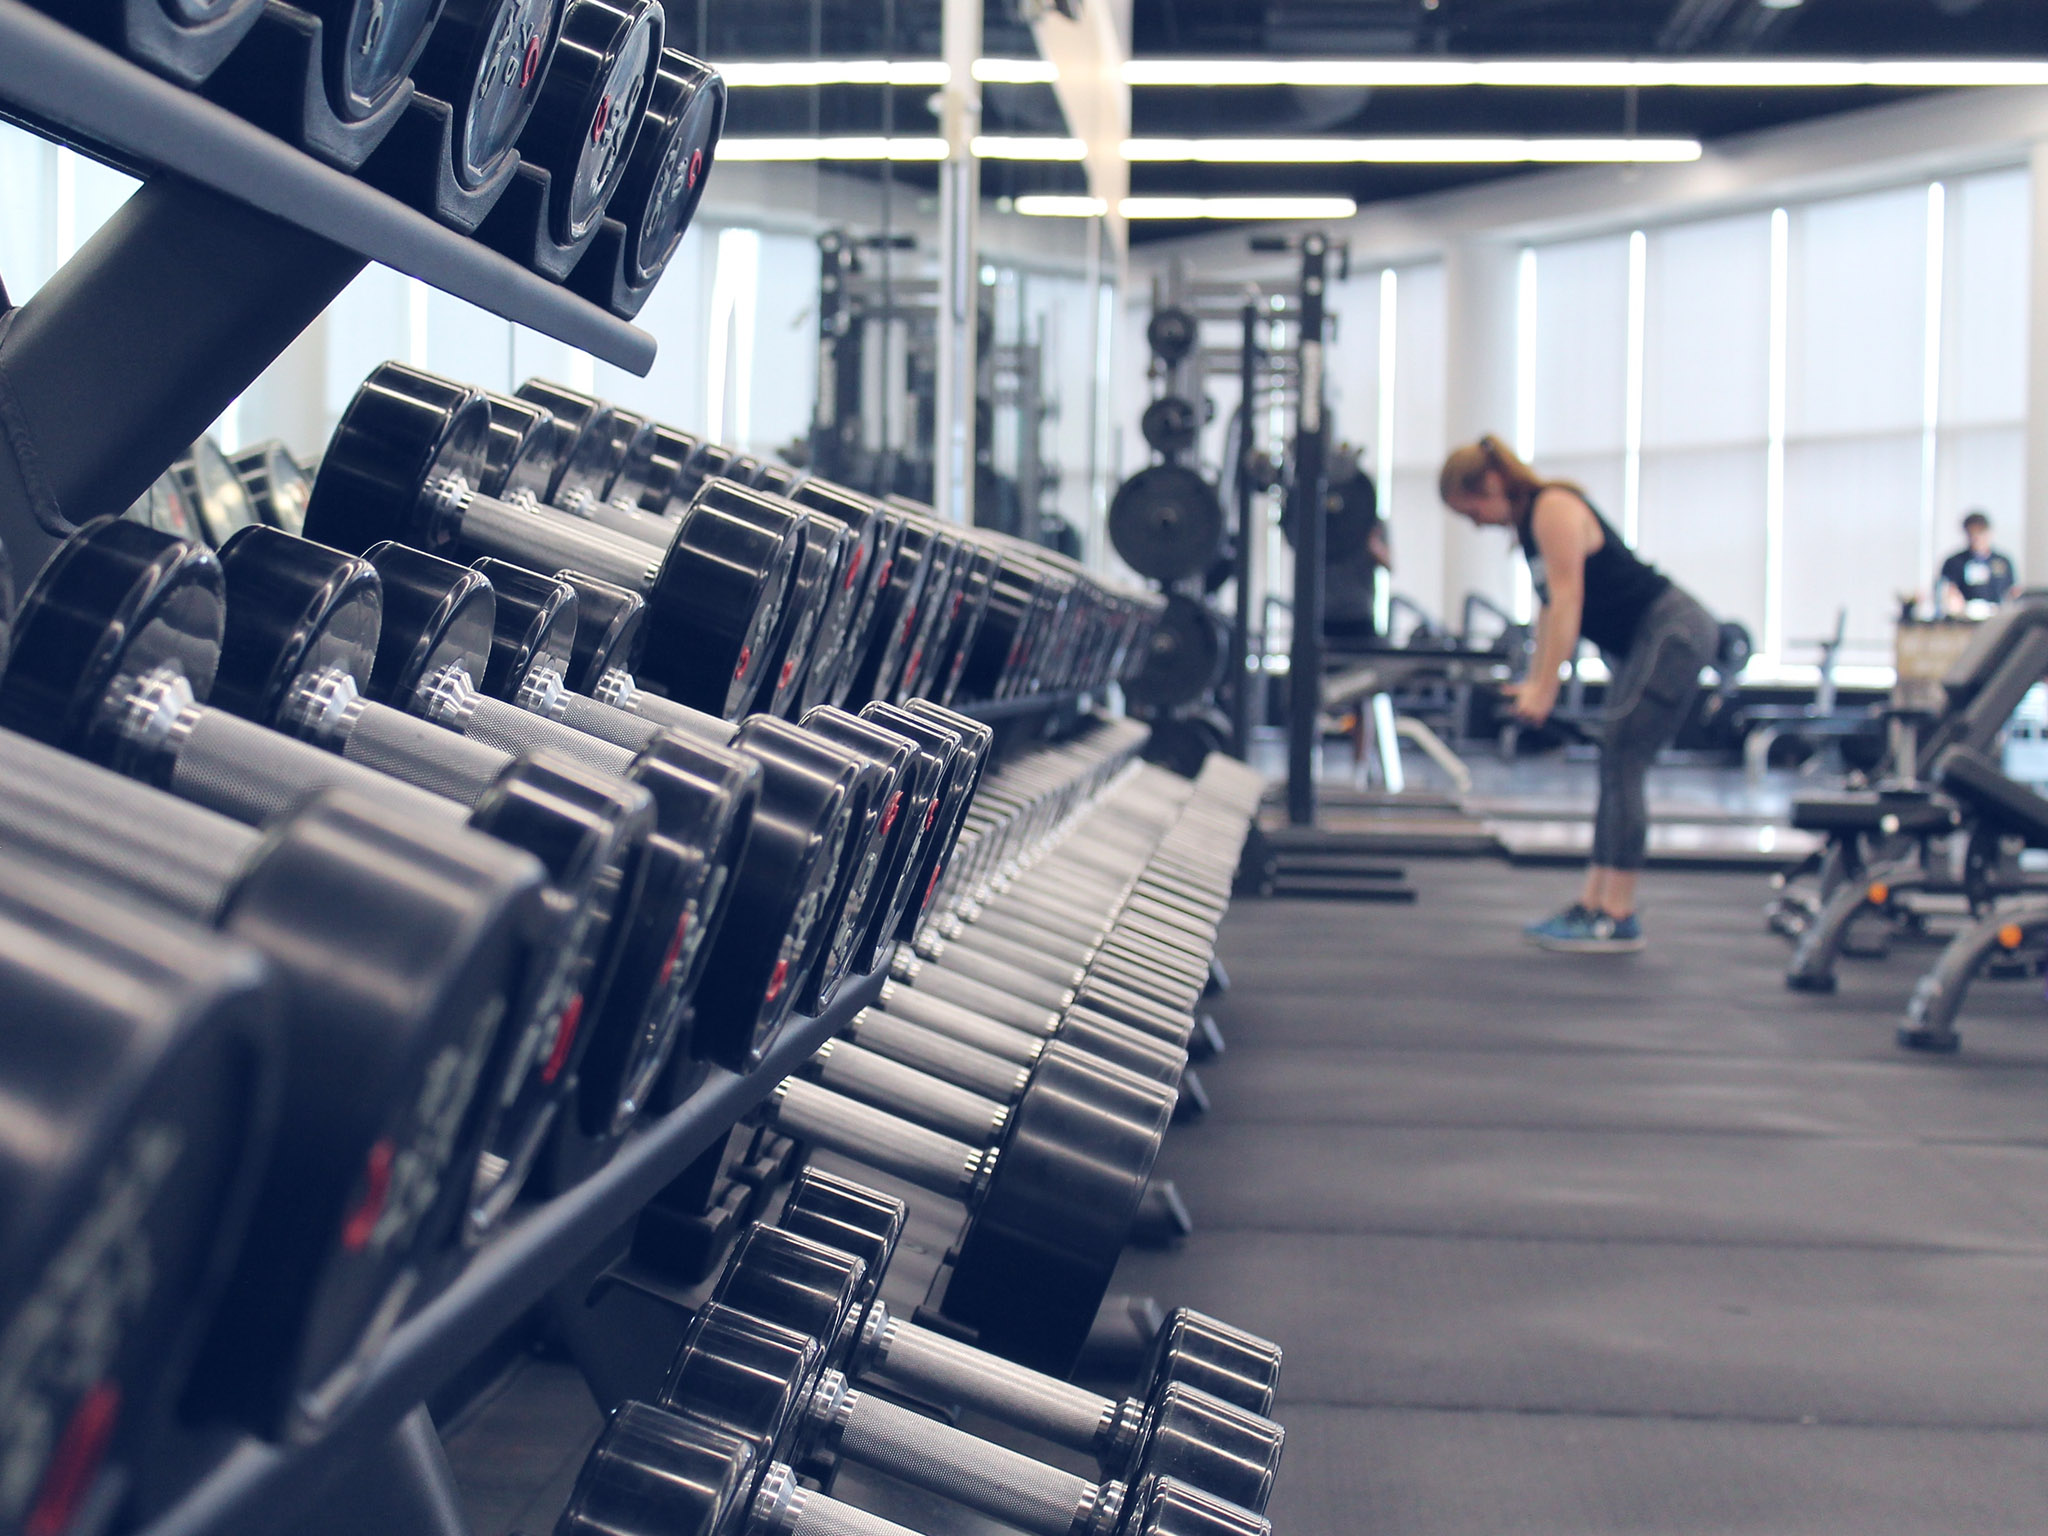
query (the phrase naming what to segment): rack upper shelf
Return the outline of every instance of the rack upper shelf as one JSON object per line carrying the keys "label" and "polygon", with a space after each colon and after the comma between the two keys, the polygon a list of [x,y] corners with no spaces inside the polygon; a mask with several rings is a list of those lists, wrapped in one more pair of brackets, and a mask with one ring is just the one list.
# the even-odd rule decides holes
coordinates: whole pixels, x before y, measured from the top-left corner
{"label": "rack upper shelf", "polygon": [[0,0],[0,114],[105,153],[109,159],[140,171],[166,170],[237,199],[365,257],[642,376],[652,367],[655,339],[555,283],[310,156],[195,94],[170,84],[16,0]]}

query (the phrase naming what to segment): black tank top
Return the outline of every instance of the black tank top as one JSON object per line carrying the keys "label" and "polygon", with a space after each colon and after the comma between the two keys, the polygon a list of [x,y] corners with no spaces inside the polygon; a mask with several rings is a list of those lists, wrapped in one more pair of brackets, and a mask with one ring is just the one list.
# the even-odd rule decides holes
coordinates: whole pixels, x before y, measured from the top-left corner
{"label": "black tank top", "polygon": [[[1602,546],[1585,560],[1582,635],[1604,651],[1618,657],[1626,655],[1646,611],[1671,585],[1670,579],[1639,558],[1601,514],[1587,502],[1603,534]],[[1532,515],[1516,523],[1518,538],[1529,565],[1535,589],[1546,605],[1551,601],[1544,563],[1534,535]]]}

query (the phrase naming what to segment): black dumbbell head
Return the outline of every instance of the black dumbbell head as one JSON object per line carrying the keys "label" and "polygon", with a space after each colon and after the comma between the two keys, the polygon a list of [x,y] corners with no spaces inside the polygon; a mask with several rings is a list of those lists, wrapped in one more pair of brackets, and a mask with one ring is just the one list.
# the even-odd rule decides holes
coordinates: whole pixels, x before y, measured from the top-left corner
{"label": "black dumbbell head", "polygon": [[443,0],[312,0],[307,7],[322,16],[325,24],[325,59],[329,98],[338,116],[345,122],[362,122],[377,114],[403,86],[442,11]]}
{"label": "black dumbbell head", "polygon": [[464,189],[475,191],[489,184],[511,154],[539,95],[556,44],[564,0],[449,0],[412,74],[419,90],[453,107],[454,173]]}
{"label": "black dumbbell head", "polygon": [[557,471],[547,499],[557,505],[572,508],[585,500],[597,502],[605,499],[639,429],[646,425],[643,417],[600,402],[571,443]]}
{"label": "black dumbbell head", "polygon": [[296,680],[334,667],[357,679],[368,678],[376,656],[382,613],[382,584],[371,562],[270,528],[256,527],[237,534],[219,553],[227,603],[220,662],[208,699],[244,717],[268,723],[276,720]]}
{"label": "black dumbbell head", "polygon": [[1284,1443],[1284,1432],[1279,1425],[1182,1383],[1171,1383],[1151,1405],[1144,1431],[1124,1480],[1134,1483],[1148,1476],[1164,1476],[1209,1491],[1242,1508],[1260,1514],[1269,1502]]}
{"label": "black dumbbell head", "polygon": [[1256,1414],[1270,1414],[1281,1365],[1280,1347],[1192,1309],[1179,1308],[1170,1314],[1155,1340],[1140,1395],[1149,1401],[1159,1396],[1168,1384],[1179,1380]]}
{"label": "black dumbbell head", "polygon": [[200,697],[211,687],[224,627],[223,585],[218,559],[207,549],[125,520],[108,518],[87,525],[59,547],[24,597],[15,627],[13,650],[0,685],[0,725],[92,757],[111,749],[112,737],[102,711],[134,681],[166,666],[179,670]]}
{"label": "black dumbbell head", "polygon": [[626,276],[635,287],[654,283],[665,270],[690,223],[702,197],[724,121],[726,98],[724,82],[711,67],[677,50],[664,49],[639,139],[611,204],[611,216],[621,219],[626,231]]}
{"label": "black dumbbell head", "polygon": [[799,1171],[789,1189],[778,1223],[784,1231],[861,1259],[867,1299],[879,1289],[907,1221],[907,1207],[902,1201],[835,1174],[808,1165]]}
{"label": "black dumbbell head", "polygon": [[134,1481],[134,1462],[165,1430],[168,1397],[238,1243],[277,1107],[279,992],[256,951],[161,914],[116,900],[26,860],[12,859],[0,887],[0,1012],[12,1022],[0,1080],[12,1121],[34,1133],[0,1138],[0,1358],[9,1362],[7,1478],[0,1482],[0,1524],[12,1531],[72,1531],[75,1517]]}
{"label": "black dumbbell head", "polygon": [[758,1436],[770,1444],[775,1459],[784,1461],[799,1425],[801,1408],[823,1367],[823,1351],[818,1339],[713,1302],[698,1308],[670,1364],[659,1405],[674,1411],[699,1414],[744,1435]]}
{"label": "black dumbbell head", "polygon": [[613,491],[615,497],[629,489],[632,504],[644,511],[656,514],[666,513],[688,466],[701,447],[700,439],[657,423],[647,423],[630,446]]}
{"label": "black dumbbell head", "polygon": [[1205,1492],[1166,1478],[1148,1478],[1128,1493],[1123,1528],[1131,1536],[1271,1536],[1270,1522]]}
{"label": "black dumbbell head", "polygon": [[518,145],[522,157],[550,174],[549,230],[557,244],[570,248],[587,238],[602,217],[630,157],[660,60],[665,25],[660,0],[636,0],[617,6],[606,0],[571,0],[563,18],[554,60]]}
{"label": "black dumbbell head", "polygon": [[492,392],[485,395],[490,415],[490,431],[476,489],[486,495],[505,500],[523,494],[544,499],[566,445],[573,440],[573,429],[558,419],[547,407],[524,399]]}
{"label": "black dumbbell head", "polygon": [[294,535],[302,531],[311,482],[305,470],[281,442],[271,441],[234,454],[230,460],[264,523]]}
{"label": "black dumbbell head", "polygon": [[863,1260],[848,1252],[828,1247],[778,1227],[755,1222],[735,1242],[711,1296],[713,1302],[818,1340],[829,1365],[853,1342],[864,1304],[872,1289]]}
{"label": "black dumbbell head", "polygon": [[381,577],[384,594],[384,613],[376,660],[364,691],[379,702],[403,706],[425,682],[448,666],[460,662],[474,680],[485,675],[495,632],[496,595],[485,575],[400,543],[383,542],[364,552]]}
{"label": "black dumbbell head", "polygon": [[758,693],[800,554],[799,519],[781,503],[727,479],[705,481],[680,515],[678,531],[648,600],[649,612],[641,669],[677,701],[731,719]]}
{"label": "black dumbbell head", "polygon": [[741,1514],[765,1465],[759,1443],[694,1415],[672,1413],[651,1404],[629,1401],[617,1407],[584,1463],[564,1511],[554,1527],[554,1536],[731,1536],[743,1527]]}
{"label": "black dumbbell head", "polygon": [[528,676],[536,670],[564,678],[571,664],[580,622],[580,606],[576,588],[572,584],[488,557],[473,561],[471,568],[488,579],[494,594],[494,628],[487,668],[479,682],[484,692],[493,698],[512,699]]}
{"label": "black dumbbell head", "polygon": [[483,477],[492,432],[490,408],[482,393],[391,361],[375,369],[352,398],[327,446],[307,510],[305,536],[355,554],[383,541],[398,540],[431,550],[443,549],[454,535],[446,517],[437,514],[431,493],[437,486],[476,488]]}
{"label": "black dumbbell head", "polygon": [[590,694],[610,671],[633,672],[637,668],[646,604],[638,594],[612,584],[568,570],[555,573],[557,579],[567,583],[576,591],[578,620],[569,668],[564,677],[572,691]]}

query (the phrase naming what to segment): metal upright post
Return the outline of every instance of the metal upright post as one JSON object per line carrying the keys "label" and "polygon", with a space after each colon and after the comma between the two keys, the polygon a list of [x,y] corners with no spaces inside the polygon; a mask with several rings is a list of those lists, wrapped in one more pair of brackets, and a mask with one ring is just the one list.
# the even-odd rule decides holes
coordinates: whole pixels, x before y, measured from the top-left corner
{"label": "metal upright post", "polygon": [[819,236],[820,284],[818,319],[818,383],[811,444],[812,469],[834,480],[846,480],[851,447],[846,406],[850,383],[857,416],[860,371],[856,348],[849,345],[854,316],[846,287],[852,264],[851,242],[844,231],[833,230]]}
{"label": "metal upright post", "polygon": [[970,523],[975,452],[976,331],[979,301],[978,237],[979,165],[971,147],[980,130],[980,92],[971,70],[981,51],[983,24],[982,0],[943,0],[941,19],[942,49],[950,76],[940,95],[941,125],[949,156],[940,168],[939,226],[940,270],[935,362],[934,501],[941,516],[958,523]]}
{"label": "metal upright post", "polygon": [[1239,375],[1240,391],[1240,425],[1234,461],[1234,483],[1236,508],[1235,607],[1231,638],[1231,710],[1234,754],[1241,760],[1249,760],[1254,680],[1248,671],[1253,601],[1251,586],[1254,490],[1251,466],[1254,452],[1258,362],[1260,353],[1258,338],[1259,310],[1255,300],[1249,297],[1241,310],[1242,332]]}
{"label": "metal upright post", "polygon": [[1323,646],[1327,422],[1324,406],[1324,345],[1328,238],[1316,232],[1301,239],[1302,270],[1297,355],[1298,406],[1288,510],[1294,534],[1293,631],[1290,663],[1289,712],[1288,805],[1290,824],[1311,827],[1317,819],[1316,757],[1319,740]]}

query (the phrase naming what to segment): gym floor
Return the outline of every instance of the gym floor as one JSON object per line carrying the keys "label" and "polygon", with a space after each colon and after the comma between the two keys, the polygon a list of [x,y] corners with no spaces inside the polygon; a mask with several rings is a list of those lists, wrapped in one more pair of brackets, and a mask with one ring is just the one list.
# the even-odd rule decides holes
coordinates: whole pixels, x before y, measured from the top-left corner
{"label": "gym floor", "polygon": [[1118,1286],[1206,1309],[1284,1342],[1289,1354],[1277,1413],[1291,1437],[1271,1516],[1294,1536],[1541,1536],[1614,1532],[1954,1536],[2048,1530],[2048,1019],[2038,982],[1980,982],[1965,1014],[1963,1055],[1938,1061],[1899,1053],[1891,1029],[1931,948],[1846,965],[1836,997],[1790,995],[1780,981],[1787,946],[1763,931],[1759,874],[1652,873],[1644,889],[1651,950],[1635,958],[1546,956],[1522,945],[1518,928],[1573,895],[1573,875],[1476,859],[1408,863],[1416,906],[1245,900],[1232,907],[1220,950],[1235,986],[1217,1010],[1230,1050],[1204,1077],[1214,1102],[1209,1121],[1171,1137],[1163,1158],[1199,1223],[1180,1252],[1129,1256]]}

